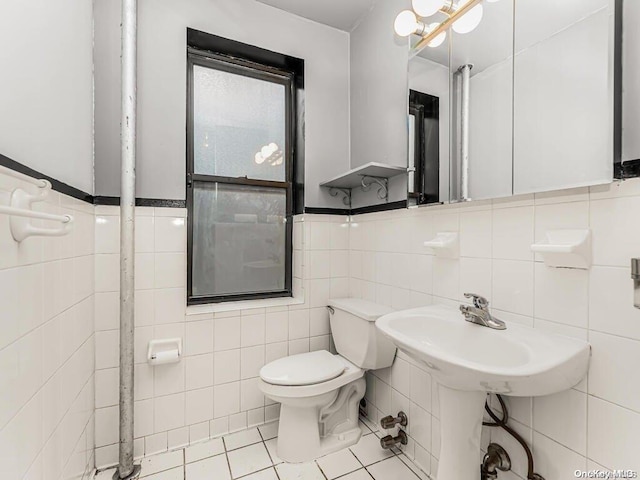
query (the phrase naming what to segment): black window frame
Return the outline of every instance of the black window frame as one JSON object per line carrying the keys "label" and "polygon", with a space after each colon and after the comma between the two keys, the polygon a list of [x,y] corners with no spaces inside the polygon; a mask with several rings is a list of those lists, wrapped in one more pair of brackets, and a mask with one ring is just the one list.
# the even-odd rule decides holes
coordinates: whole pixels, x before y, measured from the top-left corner
{"label": "black window frame", "polygon": [[[301,116],[300,99],[303,88],[303,61],[212,35],[188,29],[187,66],[187,123],[186,127],[187,141],[186,183],[187,201],[187,305],[195,305],[293,296],[293,216],[304,208],[298,199],[303,198],[303,170],[298,152],[301,145]],[[193,295],[193,288],[194,194],[194,185],[210,183],[248,186],[258,190],[262,187],[271,189],[276,188],[286,191],[285,234],[285,282],[282,290],[213,295]],[[285,89],[285,178],[284,182],[246,178],[199,174],[195,173],[193,126],[194,103],[193,94],[193,72],[195,65],[284,85]],[[275,59],[284,65],[273,65]],[[238,56],[244,52],[250,55]],[[264,56],[264,62],[259,61]]]}

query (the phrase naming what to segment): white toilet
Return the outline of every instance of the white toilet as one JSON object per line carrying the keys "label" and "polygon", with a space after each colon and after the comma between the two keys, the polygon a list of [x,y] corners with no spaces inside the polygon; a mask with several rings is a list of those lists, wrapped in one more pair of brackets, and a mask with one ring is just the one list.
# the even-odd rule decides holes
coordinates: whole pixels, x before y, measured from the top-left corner
{"label": "white toilet", "polygon": [[365,393],[366,383],[363,377],[366,370],[384,368],[392,365],[396,350],[395,346],[375,328],[375,320],[382,315],[392,312],[390,308],[360,299],[344,298],[329,301],[330,323],[333,337],[338,356],[325,350],[289,356],[270,362],[260,370],[260,389],[268,398],[281,403],[281,408],[277,447],[277,454],[283,461],[295,463],[309,461],[357,443],[362,433],[358,425],[359,403]]}

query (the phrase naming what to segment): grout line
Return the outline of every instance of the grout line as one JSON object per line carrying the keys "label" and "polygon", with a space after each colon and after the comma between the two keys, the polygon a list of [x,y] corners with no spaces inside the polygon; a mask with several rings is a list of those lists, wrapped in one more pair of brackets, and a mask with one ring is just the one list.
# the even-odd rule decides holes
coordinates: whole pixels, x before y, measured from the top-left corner
{"label": "grout line", "polygon": [[186,464],[187,466],[186,457],[186,448],[184,448],[182,449],[183,457],[183,476],[184,480],[186,480],[187,476],[186,475]]}

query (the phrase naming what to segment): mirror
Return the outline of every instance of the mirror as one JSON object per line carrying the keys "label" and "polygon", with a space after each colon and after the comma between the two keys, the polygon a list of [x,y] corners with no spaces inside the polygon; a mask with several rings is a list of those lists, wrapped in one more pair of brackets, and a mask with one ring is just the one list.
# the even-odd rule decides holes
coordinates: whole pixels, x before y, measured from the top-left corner
{"label": "mirror", "polygon": [[483,5],[483,16],[479,25],[470,32],[461,34],[451,30],[451,45],[452,119],[452,178],[459,180],[451,184],[452,198],[458,200],[485,199],[512,195],[512,146],[513,132],[512,128],[513,16],[513,0],[502,0]]}
{"label": "mirror", "polygon": [[[615,103],[614,81],[616,48],[620,48],[619,33],[615,31],[616,0],[445,0],[417,0],[412,5],[442,5],[438,11],[423,18],[404,13],[408,30],[420,32],[411,36],[410,58],[408,68],[408,104],[409,157],[408,196],[411,204],[430,204],[485,199],[606,183],[613,180]],[[446,36],[435,31],[441,23]],[[432,32],[440,36],[422,37]],[[464,16],[454,17],[463,10]]]}
{"label": "mirror", "polygon": [[609,0],[518,0],[515,15],[514,118],[514,193],[519,194],[612,182],[613,177],[614,133],[614,41],[613,28],[614,2]]}
{"label": "mirror", "polygon": [[450,92],[449,42],[447,38],[442,44],[424,49],[409,60],[408,76],[409,96],[409,183],[408,199],[413,204],[445,203],[450,201],[450,126],[451,122],[450,113],[451,100]]}

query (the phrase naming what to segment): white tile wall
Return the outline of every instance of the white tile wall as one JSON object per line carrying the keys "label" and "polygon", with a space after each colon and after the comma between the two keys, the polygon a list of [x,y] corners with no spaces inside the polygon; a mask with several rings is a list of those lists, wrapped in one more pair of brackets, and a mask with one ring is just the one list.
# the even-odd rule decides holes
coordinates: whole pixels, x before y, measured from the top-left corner
{"label": "white tile wall", "polygon": [[[498,318],[589,340],[593,348],[589,377],[567,392],[535,399],[507,397],[513,425],[532,445],[538,472],[547,478],[569,478],[577,468],[640,469],[640,378],[633,369],[640,363],[640,310],[633,308],[629,258],[640,256],[640,225],[635,219],[640,211],[640,179],[610,185],[456,205],[423,208],[356,216],[351,220],[349,257],[351,294],[400,309],[436,303],[459,304],[467,290],[487,296]],[[403,409],[411,419],[408,430],[411,440],[406,450],[426,472],[436,473],[439,445],[439,414],[437,387],[427,372],[401,352],[392,368],[368,374],[366,396],[372,421]],[[546,230],[561,228],[591,228],[594,264],[590,270],[552,269],[530,253],[528,245],[544,238]],[[453,260],[433,257],[421,244],[439,231],[459,231],[461,258]],[[482,438],[503,444],[509,451],[518,477],[525,478],[526,463],[518,444],[498,430],[490,429]]]}
{"label": "white tile wall", "polygon": [[[51,191],[45,202],[35,203],[33,208],[52,213],[70,213],[75,219],[73,231],[65,237],[31,237],[20,243],[15,242],[10,233],[8,216],[0,214],[0,477],[8,479],[50,479],[61,480],[88,478],[93,469],[94,441],[94,224],[93,206]],[[17,187],[27,190],[34,188],[0,173],[0,204],[7,204],[10,192]]]}
{"label": "white tile wall", "polygon": [[[347,218],[331,216],[297,216],[294,225],[294,287],[297,303],[281,306],[265,306],[260,301],[232,310],[212,312],[200,307],[186,309],[186,210],[167,208],[136,208],[136,247],[136,455],[151,454],[277,419],[279,406],[264,398],[257,386],[258,370],[267,362],[287,355],[331,347],[329,325],[326,303],[330,295],[348,296],[349,231]],[[119,209],[115,207],[96,207],[96,465],[102,467],[117,463],[117,402],[118,326],[118,249]],[[184,358],[179,364],[149,367],[146,362],[146,349],[149,339],[180,336],[184,343]]]}

